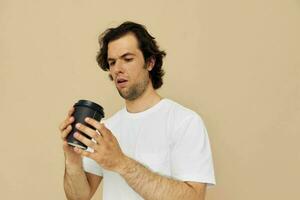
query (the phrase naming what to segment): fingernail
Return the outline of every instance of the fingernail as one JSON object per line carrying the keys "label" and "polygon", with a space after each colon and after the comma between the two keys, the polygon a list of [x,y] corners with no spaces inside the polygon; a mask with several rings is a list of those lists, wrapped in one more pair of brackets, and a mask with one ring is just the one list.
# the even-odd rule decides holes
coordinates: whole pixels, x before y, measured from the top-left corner
{"label": "fingernail", "polygon": [[81,126],[80,123],[77,123],[76,126],[78,128],[82,127]]}
{"label": "fingernail", "polygon": [[86,117],[85,120],[87,122],[91,119],[88,117]]}

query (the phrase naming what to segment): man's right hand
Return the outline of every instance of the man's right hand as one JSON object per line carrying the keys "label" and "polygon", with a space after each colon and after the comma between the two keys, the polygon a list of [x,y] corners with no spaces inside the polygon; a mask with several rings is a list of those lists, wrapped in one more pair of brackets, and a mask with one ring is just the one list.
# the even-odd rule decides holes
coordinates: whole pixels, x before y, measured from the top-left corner
{"label": "man's right hand", "polygon": [[67,142],[67,135],[71,132],[72,128],[71,124],[73,123],[75,119],[72,115],[74,111],[73,106],[68,112],[66,119],[60,124],[59,129],[61,133],[61,137],[63,142],[63,149],[65,157],[65,167],[64,184],[64,188],[67,199],[91,199],[101,181],[102,177],[97,176],[92,174],[86,173],[83,168],[82,158],[80,154],[79,154],[74,151],[74,147],[70,146]]}
{"label": "man's right hand", "polygon": [[82,160],[81,156],[74,151],[74,147],[73,147],[69,145],[68,144],[66,139],[68,134],[71,132],[72,128],[71,124],[74,122],[74,118],[72,115],[74,111],[74,107],[72,107],[68,112],[66,119],[60,124],[59,129],[61,133],[61,137],[63,141],[63,149],[65,157],[66,165],[70,167],[82,167]]}

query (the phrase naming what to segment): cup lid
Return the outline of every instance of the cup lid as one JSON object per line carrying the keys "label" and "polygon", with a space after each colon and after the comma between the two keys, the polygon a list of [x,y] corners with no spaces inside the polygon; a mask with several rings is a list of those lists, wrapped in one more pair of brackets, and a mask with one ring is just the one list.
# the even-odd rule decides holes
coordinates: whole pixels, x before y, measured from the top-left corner
{"label": "cup lid", "polygon": [[80,100],[73,106],[84,106],[89,107],[94,110],[99,111],[97,112],[103,113],[103,107],[98,104],[88,100]]}

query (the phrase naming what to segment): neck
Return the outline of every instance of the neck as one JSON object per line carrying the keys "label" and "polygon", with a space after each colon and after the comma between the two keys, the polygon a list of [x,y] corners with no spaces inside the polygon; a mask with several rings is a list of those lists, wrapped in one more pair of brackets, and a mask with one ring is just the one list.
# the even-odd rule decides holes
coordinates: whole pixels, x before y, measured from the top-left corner
{"label": "neck", "polygon": [[127,100],[126,101],[126,108],[128,112],[135,113],[144,111],[150,108],[159,102],[162,98],[154,89],[151,83],[150,83],[142,95],[136,99],[131,101]]}

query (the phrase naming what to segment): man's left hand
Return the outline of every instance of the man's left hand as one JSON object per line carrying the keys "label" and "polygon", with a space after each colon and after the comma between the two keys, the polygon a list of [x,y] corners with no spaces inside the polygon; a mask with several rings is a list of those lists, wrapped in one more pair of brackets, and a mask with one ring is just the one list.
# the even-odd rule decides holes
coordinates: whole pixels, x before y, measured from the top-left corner
{"label": "man's left hand", "polygon": [[74,151],[82,155],[90,158],[94,160],[102,167],[108,170],[115,171],[115,172],[120,171],[126,159],[126,157],[122,151],[118,142],[116,138],[109,129],[108,129],[101,123],[91,118],[86,118],[85,121],[90,125],[96,129],[96,131],[80,123],[76,123],[76,128],[80,131],[88,135],[97,142],[96,143],[90,139],[87,138],[83,135],[78,132],[74,133],[75,138],[89,147],[95,151],[93,152],[88,152],[76,147],[75,146]]}

